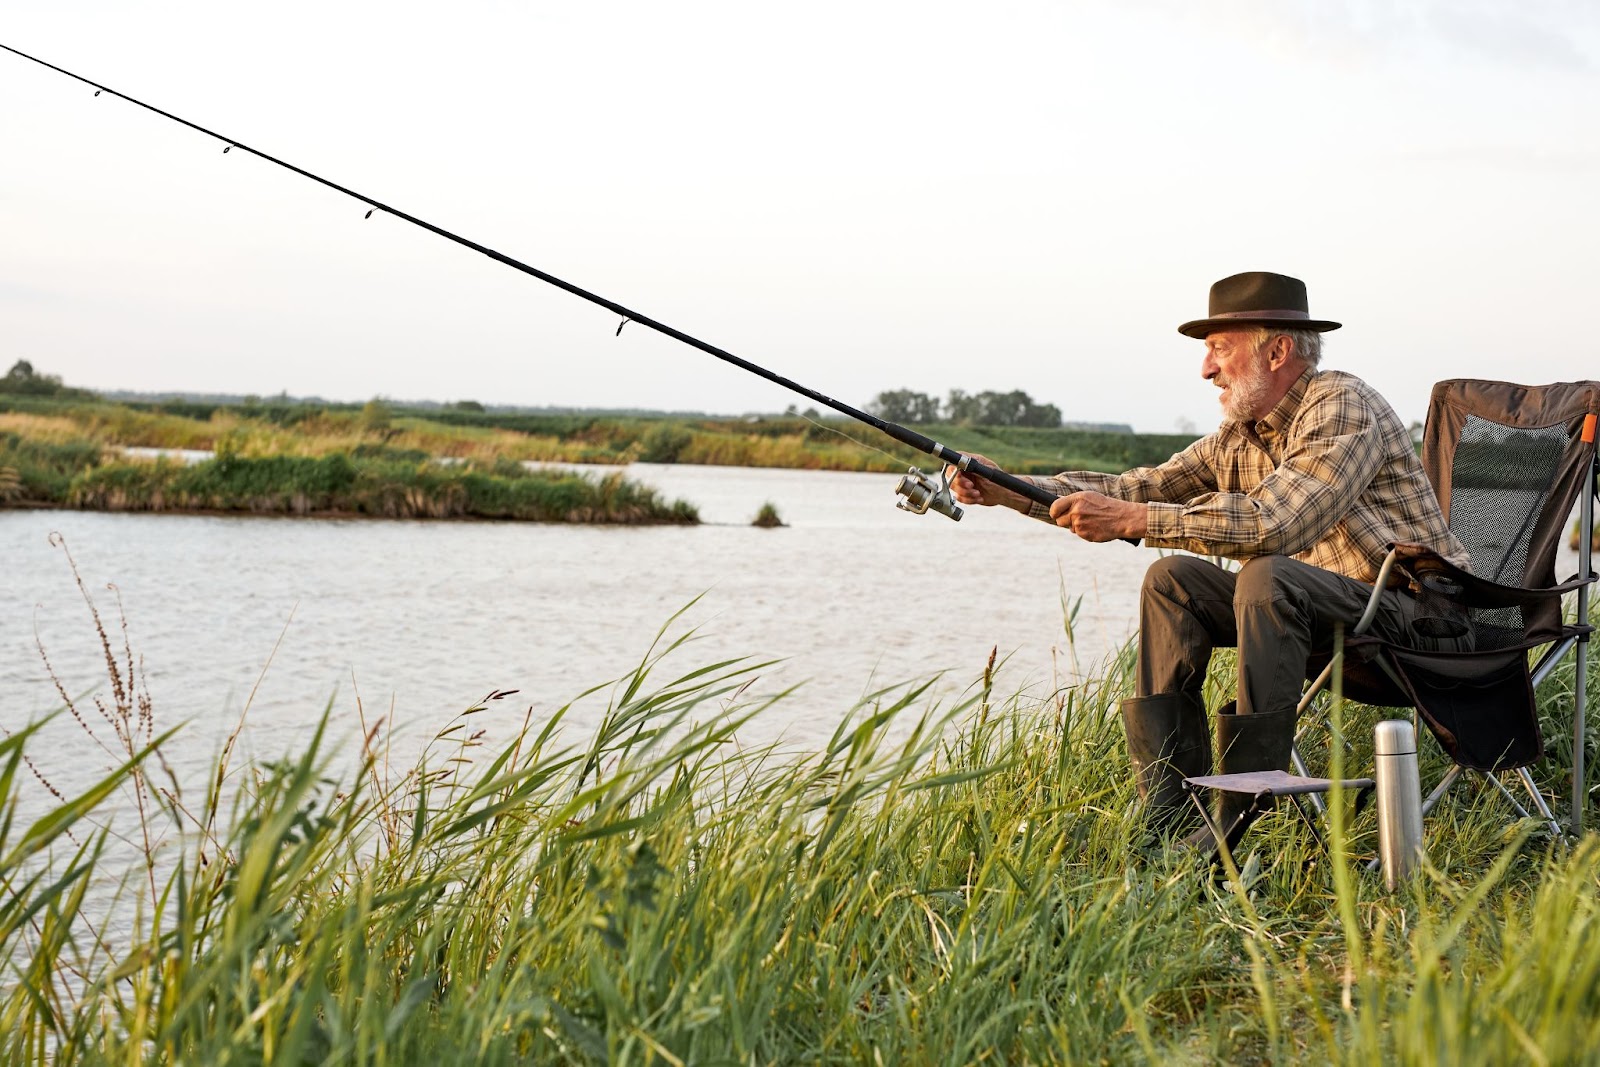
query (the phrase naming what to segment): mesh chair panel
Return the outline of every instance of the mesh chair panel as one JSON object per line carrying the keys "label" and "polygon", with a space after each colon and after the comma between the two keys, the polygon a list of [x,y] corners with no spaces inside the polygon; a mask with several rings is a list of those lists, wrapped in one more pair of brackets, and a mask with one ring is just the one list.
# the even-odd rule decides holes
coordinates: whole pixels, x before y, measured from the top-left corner
{"label": "mesh chair panel", "polygon": [[[1570,434],[1564,425],[1535,428],[1509,427],[1471,414],[1464,419],[1451,473],[1449,527],[1468,551],[1472,573],[1504,585],[1522,586],[1527,572],[1529,548],[1536,528],[1549,502],[1567,452]],[[1520,607],[1471,610],[1468,623],[1474,632],[1476,647],[1482,650],[1506,647],[1524,640],[1528,624]]]}

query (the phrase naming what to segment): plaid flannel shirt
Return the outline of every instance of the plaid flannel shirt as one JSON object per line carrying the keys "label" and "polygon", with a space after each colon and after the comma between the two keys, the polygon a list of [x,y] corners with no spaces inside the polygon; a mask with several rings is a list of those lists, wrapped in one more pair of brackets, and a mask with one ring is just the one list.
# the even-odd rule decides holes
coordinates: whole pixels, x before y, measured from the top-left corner
{"label": "plaid flannel shirt", "polygon": [[[1286,555],[1367,583],[1374,580],[1391,541],[1412,541],[1428,545],[1459,566],[1467,566],[1467,552],[1449,531],[1407,431],[1388,403],[1366,383],[1346,372],[1306,370],[1272,412],[1255,424],[1228,422],[1160,465],[1115,475],[1073,471],[1030,480],[1057,494],[1086,490],[1148,505],[1146,545],[1241,559],[1264,555]],[[1048,507],[1034,504],[1029,514],[1049,521]]]}

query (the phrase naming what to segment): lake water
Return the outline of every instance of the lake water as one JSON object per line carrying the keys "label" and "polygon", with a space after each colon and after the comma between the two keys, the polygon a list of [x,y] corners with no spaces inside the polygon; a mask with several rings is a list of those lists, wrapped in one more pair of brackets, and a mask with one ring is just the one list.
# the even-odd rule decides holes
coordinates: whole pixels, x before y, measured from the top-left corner
{"label": "lake water", "polygon": [[[252,694],[243,752],[263,759],[294,752],[331,701],[335,735],[350,745],[359,733],[358,697],[370,723],[382,716],[398,728],[397,755],[405,756],[491,689],[521,691],[474,722],[507,739],[531,704],[536,721],[590,688],[631,670],[672,615],[699,597],[671,633],[696,628],[697,638],[660,668],[663,682],[701,665],[737,656],[782,662],[761,672],[752,690],[766,694],[804,684],[744,731],[750,742],[781,736],[803,746],[823,741],[865,692],[946,672],[933,690],[948,702],[980,677],[991,648],[1010,658],[997,677],[1001,693],[1028,687],[1041,696],[1074,677],[1073,653],[1086,672],[1134,630],[1140,575],[1156,553],[1122,544],[1093,545],[1013,513],[971,508],[961,522],[895,509],[895,475],[637,464],[628,476],[699,505],[704,526],[623,528],[505,523],[293,519],[32,511],[0,512],[0,724],[13,729],[61,703],[35,644],[41,641],[68,693],[104,692],[107,683],[91,620],[51,532],[62,534],[109,627],[115,624],[117,588],[159,725],[189,724],[167,752],[182,779],[202,773]],[[64,717],[33,751],[40,770],[65,789],[103,771],[111,761]],[[605,709],[599,693],[570,713],[569,736],[585,731]],[[766,531],[747,523],[770,500],[790,526]],[[1071,648],[1064,628],[1063,599],[1081,602]]]}
{"label": "lake water", "polygon": [[[270,759],[297,752],[327,707],[335,741],[352,755],[363,721],[391,724],[396,766],[407,767],[425,742],[490,690],[520,690],[471,722],[493,742],[511,739],[530,706],[536,723],[586,690],[631,671],[672,616],[687,607],[668,637],[696,629],[696,638],[657,669],[661,683],[724,658],[781,661],[759,672],[754,695],[801,687],[741,731],[742,741],[819,745],[867,692],[942,674],[922,703],[956,700],[980,678],[991,648],[1000,650],[997,690],[1045,696],[1095,668],[1135,627],[1139,581],[1156,552],[1118,542],[1099,546],[1009,512],[970,508],[962,522],[896,510],[893,475],[637,464],[628,476],[699,505],[705,525],[689,528],[145,515],[55,511],[0,512],[0,726],[13,730],[62,703],[38,647],[94,725],[93,697],[107,695],[106,669],[91,619],[52,532],[62,533],[121,653],[118,595],[159,727],[187,724],[164,751],[181,782],[197,785],[249,700],[240,755]],[[99,778],[115,761],[63,715],[29,748],[38,772],[67,793]],[[579,702],[568,716],[567,739],[584,738],[606,708],[604,690]],[[747,524],[768,500],[790,526],[768,531]],[[25,794],[24,817],[53,803],[42,788]],[[1063,603],[1080,604],[1070,643]],[[1577,554],[1563,549],[1559,575],[1574,573]]]}

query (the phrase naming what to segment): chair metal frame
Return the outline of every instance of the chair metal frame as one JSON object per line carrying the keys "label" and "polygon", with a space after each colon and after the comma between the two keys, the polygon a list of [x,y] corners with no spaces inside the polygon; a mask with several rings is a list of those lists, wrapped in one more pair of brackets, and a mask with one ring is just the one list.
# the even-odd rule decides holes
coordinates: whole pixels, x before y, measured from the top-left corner
{"label": "chair metal frame", "polygon": [[[1591,585],[1597,580],[1592,561],[1596,498],[1600,491],[1600,457],[1592,447],[1579,488],[1578,574],[1550,591],[1562,597],[1567,592],[1576,592],[1576,622],[1547,646],[1530,672],[1530,684],[1535,690],[1568,653],[1575,649],[1572,740],[1572,790],[1569,829],[1574,836],[1582,833],[1587,796],[1585,760],[1587,651],[1593,627],[1588,625]],[[1269,796],[1291,795],[1298,808],[1305,795],[1320,813],[1326,812],[1322,794],[1332,789],[1332,781],[1311,777],[1298,747],[1303,727],[1290,754],[1297,780],[1284,775],[1283,789],[1261,791],[1262,783],[1243,780],[1261,777],[1258,773],[1185,780],[1193,796],[1198,788],[1223,789],[1254,794],[1257,808],[1270,806]],[[1427,815],[1469,768],[1491,784],[1524,820],[1535,818],[1494,771],[1472,769],[1456,761],[1422,804],[1422,814]],[[1403,568],[1401,546],[1392,546],[1379,569],[1367,607],[1348,635],[1362,638],[1370,628],[1397,567]],[[1539,820],[1558,838],[1561,834],[1560,824],[1525,764],[1514,771],[1531,799]],[[1306,689],[1296,709],[1297,721],[1329,685],[1336,662],[1331,660]],[[1407,686],[1382,654],[1372,658],[1402,693]],[[1584,442],[1593,443],[1593,414],[1584,429]],[[1488,588],[1509,591],[1513,588],[1476,580]],[[1230,786],[1226,780],[1234,776],[1242,780]],[[1419,714],[1412,703],[1414,726]]]}
{"label": "chair metal frame", "polygon": [[[1575,646],[1572,741],[1573,751],[1571,809],[1568,827],[1573,837],[1582,833],[1585,801],[1586,668],[1590,631],[1582,630],[1562,636],[1544,650],[1530,675],[1534,690]],[[1600,457],[1591,456],[1579,502],[1578,563],[1575,619],[1581,625],[1588,617],[1590,587],[1596,578],[1593,568],[1594,503],[1600,488]],[[1382,565],[1364,614],[1350,632],[1352,636],[1363,636],[1371,626],[1399,555],[1398,548],[1391,548]],[[1543,822],[1556,837],[1561,835],[1560,825],[1526,766],[1514,769]],[[1455,763],[1423,802],[1422,812],[1425,817],[1469,768]],[[1297,707],[1297,721],[1321,693],[1331,678],[1334,665],[1331,661],[1308,687]],[[1525,820],[1534,817],[1494,772],[1474,771],[1496,789]],[[1290,757],[1298,775],[1311,776],[1297,746],[1304,729],[1300,730]],[[1374,660],[1398,687],[1404,687],[1391,666],[1380,656]],[[1311,794],[1311,801],[1320,813],[1325,809],[1320,795]]]}

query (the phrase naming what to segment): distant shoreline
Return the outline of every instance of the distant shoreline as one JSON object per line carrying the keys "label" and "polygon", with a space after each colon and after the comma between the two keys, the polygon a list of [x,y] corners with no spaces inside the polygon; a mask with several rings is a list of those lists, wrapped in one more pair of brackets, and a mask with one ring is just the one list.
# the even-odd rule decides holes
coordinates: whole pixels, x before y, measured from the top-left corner
{"label": "distant shoreline", "polygon": [[[464,408],[402,409],[377,399],[357,408],[270,402],[233,406],[194,402],[118,403],[96,397],[0,394],[0,507],[52,506],[88,511],[340,518],[432,518],[640,525],[688,525],[700,521],[693,503],[665,500],[615,470],[600,477],[572,469],[589,465],[623,468],[635,463],[891,473],[939,462],[842,418],[791,414],[734,419],[609,417],[590,414],[508,415]],[[1023,475],[1071,470],[1116,471],[1163,462],[1193,438],[1039,426],[919,424],[919,429],[966,453],[980,454],[1007,471]],[[158,455],[127,455],[127,450],[148,450]],[[545,463],[565,469],[530,469]]]}
{"label": "distant shoreline", "polygon": [[0,503],[0,515],[10,512],[60,511],[90,514],[142,515],[162,517],[209,517],[293,521],[297,520],[500,524],[511,525],[545,525],[623,527],[704,525],[700,521],[690,522],[668,519],[651,521],[555,519],[520,519],[512,517],[469,515],[430,516],[426,515],[391,516],[352,510],[325,509],[300,512],[217,508],[163,509],[93,507],[46,501]]}

